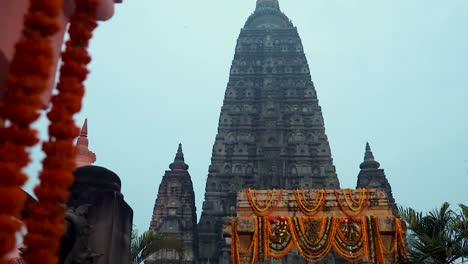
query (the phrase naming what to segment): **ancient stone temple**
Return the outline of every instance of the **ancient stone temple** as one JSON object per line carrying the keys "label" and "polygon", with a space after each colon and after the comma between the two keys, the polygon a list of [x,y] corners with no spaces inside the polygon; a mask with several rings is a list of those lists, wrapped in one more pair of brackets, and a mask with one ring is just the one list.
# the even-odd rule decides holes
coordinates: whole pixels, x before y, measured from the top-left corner
{"label": "ancient stone temple", "polygon": [[150,224],[150,228],[158,233],[163,233],[177,239],[183,243],[183,257],[177,251],[170,249],[164,249],[159,251],[153,255],[145,262],[146,264],[161,263],[195,263],[198,256],[198,238],[196,220],[197,220],[195,202],[195,197],[191,178],[187,170],[189,167],[185,162],[181,143],[179,147],[173,163],[169,166],[170,170],[166,171],[159,188],[158,195],[155,203],[152,220]]}
{"label": "ancient stone temple", "polygon": [[238,191],[244,188],[264,189],[281,188],[285,189],[304,188],[339,188],[339,183],[332,160],[321,111],[301,41],[296,28],[285,14],[281,11],[277,0],[258,0],[255,11],[247,20],[239,35],[219,121],[218,131],[213,148],[201,218],[198,226],[200,253],[200,263],[217,263],[219,256],[227,253],[221,251],[222,246],[221,231],[224,217],[236,215],[236,196]]}
{"label": "ancient stone temple", "polygon": [[[183,239],[190,257],[183,260],[202,264],[225,263],[334,263],[402,263],[405,254],[404,229],[395,213],[395,205],[390,186],[379,163],[375,161],[368,143],[364,160],[361,165],[356,190],[340,188],[325,130],[323,117],[302,44],[296,28],[289,19],[280,9],[278,0],[257,0],[255,11],[247,20],[239,35],[230,72],[209,168],[201,217],[197,227],[194,223],[196,219],[192,185],[180,146],[176,158],[163,178],[159,191],[150,228],[160,232],[174,234]],[[153,256],[152,260],[160,260],[164,263],[174,263],[178,258],[177,253],[169,251]]]}

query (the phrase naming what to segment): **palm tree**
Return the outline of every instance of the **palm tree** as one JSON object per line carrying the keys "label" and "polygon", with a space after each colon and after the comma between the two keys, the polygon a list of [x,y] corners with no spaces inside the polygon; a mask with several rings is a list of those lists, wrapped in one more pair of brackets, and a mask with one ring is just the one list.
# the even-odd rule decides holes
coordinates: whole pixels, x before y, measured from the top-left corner
{"label": "palm tree", "polygon": [[157,233],[152,230],[148,230],[140,235],[138,235],[138,231],[134,229],[132,232],[132,237],[130,253],[130,257],[129,264],[138,264],[143,263],[143,261],[153,254],[162,249],[171,249],[176,250],[179,254],[179,256],[183,256],[183,247],[181,242],[173,237],[165,234]]}
{"label": "palm tree", "polygon": [[439,210],[435,210],[424,215],[420,212],[418,212],[411,208],[400,208],[400,216],[407,224],[409,231],[408,241],[409,241],[408,249],[412,263],[428,263],[447,264],[454,263],[457,259],[468,256],[468,221],[468,208],[463,205],[459,205],[462,209],[461,213],[455,212],[450,209],[449,203],[444,203]]}

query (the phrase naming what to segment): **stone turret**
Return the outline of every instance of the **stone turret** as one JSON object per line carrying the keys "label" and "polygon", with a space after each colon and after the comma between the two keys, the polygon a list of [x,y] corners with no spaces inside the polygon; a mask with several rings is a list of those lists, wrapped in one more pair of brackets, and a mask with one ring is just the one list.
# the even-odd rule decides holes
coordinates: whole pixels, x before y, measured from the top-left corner
{"label": "stone turret", "polygon": [[376,161],[370,147],[369,143],[366,143],[366,149],[364,157],[364,161],[360,165],[360,170],[359,174],[356,188],[380,188],[385,190],[387,194],[390,204],[393,205],[396,203],[393,197],[391,187],[386,177],[383,169],[380,169],[380,163]]}
{"label": "stone turret", "polygon": [[158,195],[155,204],[152,219],[150,225],[150,229],[160,233],[164,233],[181,241],[183,245],[183,256],[180,256],[175,250],[169,249],[164,249],[159,251],[153,255],[145,262],[146,264],[161,263],[182,263],[187,264],[196,262],[198,255],[198,235],[196,222],[197,218],[196,214],[195,199],[191,178],[187,170],[189,167],[185,162],[181,144],[179,144],[178,150],[173,163],[169,165],[170,170],[166,171],[159,188]]}
{"label": "stone turret", "polygon": [[330,148],[324,125],[323,115],[311,77],[308,64],[298,32],[287,16],[282,13],[277,0],[257,0],[255,11],[250,15],[240,33],[237,42],[219,120],[218,132],[214,142],[211,163],[209,167],[202,213],[198,228],[200,239],[200,263],[220,263],[219,259],[230,259],[224,248],[221,232],[224,217],[236,215],[236,193],[244,188],[265,189],[279,188],[288,189],[339,188],[339,183],[333,162]]}
{"label": "stone turret", "polygon": [[96,154],[89,150],[88,146],[89,146],[88,134],[87,119],[85,119],[84,123],[80,132],[80,136],[78,138],[76,145],[77,149],[77,153],[75,158],[76,168],[87,166],[93,164],[96,160]]}
{"label": "stone turret", "polygon": [[275,9],[279,11],[280,9],[278,0],[257,0],[256,9],[256,11],[263,9]]}

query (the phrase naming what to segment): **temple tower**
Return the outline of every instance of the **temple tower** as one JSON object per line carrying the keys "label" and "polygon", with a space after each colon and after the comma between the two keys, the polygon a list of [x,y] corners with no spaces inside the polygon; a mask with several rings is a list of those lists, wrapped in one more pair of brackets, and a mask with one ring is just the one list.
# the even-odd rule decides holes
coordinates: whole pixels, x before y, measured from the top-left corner
{"label": "temple tower", "polygon": [[365,152],[364,161],[360,165],[360,171],[358,175],[358,179],[356,188],[367,188],[384,189],[387,194],[389,200],[389,204],[393,207],[395,212],[397,212],[392,192],[391,186],[387,179],[385,174],[384,169],[380,169],[380,163],[375,160],[371,149],[369,143],[366,143],[366,148]]}
{"label": "temple tower", "polygon": [[296,28],[285,14],[281,12],[278,0],[257,0],[255,11],[247,20],[238,38],[224,100],[220,115],[217,135],[214,144],[199,227],[200,263],[218,263],[219,256],[227,253],[221,251],[222,245],[221,229],[224,217],[236,215],[236,194],[240,190],[247,187],[258,189],[282,188],[286,189],[303,188],[339,188],[339,183],[332,160],[329,144],[325,131],[323,118],[301,41]]}
{"label": "temple tower", "polygon": [[145,261],[146,264],[161,263],[182,263],[187,264],[196,262],[198,255],[198,246],[197,242],[198,238],[196,221],[197,221],[195,202],[195,197],[191,178],[188,172],[189,167],[185,162],[181,144],[179,144],[177,153],[173,163],[169,166],[170,170],[166,171],[159,188],[158,195],[155,204],[152,219],[150,224],[150,228],[158,233],[163,233],[182,241],[184,256],[180,256],[175,250],[167,249],[161,250]]}

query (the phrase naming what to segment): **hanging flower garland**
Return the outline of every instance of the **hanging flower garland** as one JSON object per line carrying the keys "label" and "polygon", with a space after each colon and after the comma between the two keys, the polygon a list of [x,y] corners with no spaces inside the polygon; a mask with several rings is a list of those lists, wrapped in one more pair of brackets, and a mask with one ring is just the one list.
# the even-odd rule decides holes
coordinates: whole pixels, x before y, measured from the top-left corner
{"label": "hanging flower garland", "polygon": [[42,104],[39,97],[47,90],[52,66],[54,62],[52,46],[50,38],[59,30],[58,17],[61,11],[62,0],[31,0],[29,9],[25,17],[24,23],[23,36],[15,46],[16,50],[10,65],[5,81],[6,91],[0,103],[0,264],[6,263],[3,257],[14,249],[16,245],[15,235],[22,225],[14,218],[18,218],[26,197],[25,193],[21,190],[21,186],[26,182],[27,177],[22,170],[31,162],[27,148],[33,146],[38,143],[37,131],[31,128],[31,124],[38,119]]}
{"label": "hanging flower garland", "polygon": [[328,255],[333,245],[332,241],[335,234],[335,228],[333,219],[329,217],[318,217],[314,218],[306,217],[295,217],[293,220],[292,232],[296,247],[300,255],[309,262],[319,262]]}
{"label": "hanging flower garland", "polygon": [[390,254],[394,255],[394,258],[397,259],[398,249],[398,232],[396,231],[395,230],[394,235],[391,241],[390,242],[390,248],[386,247],[384,242],[381,236],[380,231],[379,223],[377,221],[376,228],[377,240],[377,244],[379,248],[379,252],[380,251],[384,254]]}
{"label": "hanging flower garland", "polygon": [[237,225],[238,219],[234,219],[231,224],[232,226],[231,254],[232,263],[247,263],[244,259],[250,259],[249,263],[253,264],[257,263],[258,257],[258,251],[259,241],[258,239],[260,230],[258,224],[258,217],[247,217],[253,220],[254,224],[254,231],[251,237],[251,242],[250,240],[248,248],[243,248],[237,231]]}
{"label": "hanging flower garland", "polygon": [[[293,191],[295,198],[296,202],[300,209],[305,215],[310,216],[314,216],[318,214],[322,209],[325,203],[327,191],[323,189],[317,190],[313,190],[314,195],[312,197],[310,189],[308,192],[308,194],[306,197],[305,190],[301,190],[295,189]],[[311,203],[308,198],[312,198],[313,200]]]}
{"label": "hanging flower garland", "polygon": [[284,190],[281,188],[278,195],[275,194],[279,191],[275,189],[271,190],[267,190],[266,197],[263,202],[259,197],[256,190],[252,190],[249,188],[245,189],[245,193],[248,199],[249,203],[251,207],[258,216],[266,216],[270,215],[277,206],[282,199]]}
{"label": "hanging flower garland", "polygon": [[367,225],[368,239],[369,259],[370,263],[382,264],[381,260],[383,260],[383,257],[380,250],[379,250],[376,233],[376,222],[378,225],[378,221],[376,221],[377,217],[371,216],[367,216]]}
{"label": "hanging flower garland", "polygon": [[403,259],[408,260],[409,258],[409,254],[406,247],[405,234],[405,232],[402,226],[401,219],[399,218],[395,218],[395,231],[398,235],[397,234],[398,244],[398,256],[402,258]]}
{"label": "hanging flower garland", "polygon": [[281,217],[271,217],[265,218],[266,233],[264,235],[266,246],[265,258],[272,257],[278,259],[282,258],[288,254],[291,250],[295,244],[291,232],[290,224],[291,222],[291,217],[279,216]]}
{"label": "hanging flower garland", "polygon": [[[349,217],[355,217],[361,215],[362,212],[368,208],[370,194],[368,189],[359,189],[357,190],[359,194],[359,199],[357,200],[353,198],[352,190],[350,189],[345,190],[345,189],[341,190],[345,201],[347,205],[347,207],[344,206],[340,198],[339,192],[335,188],[334,193],[337,201],[343,213]],[[349,199],[348,194],[350,197]]]}
{"label": "hanging flower garland", "polygon": [[[243,218],[252,218],[254,222],[254,230],[248,246],[242,248],[237,229],[237,220],[232,220],[232,231],[231,254],[232,263],[256,263],[262,254],[265,261],[272,257],[277,259],[284,258],[295,247],[300,255],[309,262],[318,262],[322,260],[333,250],[344,259],[350,262],[364,261],[379,264],[387,263],[388,257],[384,258],[381,249],[381,240],[377,217],[316,217],[288,217],[284,216],[272,217],[259,217],[255,216]],[[396,252],[393,258],[397,264],[399,259],[407,257],[404,238],[404,232],[399,219],[395,219],[395,238],[397,242],[397,247],[391,249],[392,253]]]}
{"label": "hanging flower garland", "polygon": [[81,109],[81,103],[84,92],[84,87],[83,83],[88,73],[86,66],[91,59],[87,52],[87,48],[93,31],[97,25],[96,9],[98,4],[97,0],[76,0],[76,7],[75,14],[71,17],[69,32],[70,39],[66,44],[66,49],[62,56],[63,63],[60,72],[60,77],[57,87],[58,92],[52,99],[52,109],[47,115],[50,121],[49,132],[49,140],[43,144],[43,149],[47,156],[43,162],[43,169],[40,174],[40,185],[34,189],[39,202],[30,208],[30,217],[26,222],[28,232],[25,238],[26,251],[23,258],[31,264],[38,260],[46,264],[54,264],[58,262],[57,254],[60,246],[60,240],[65,230],[64,220],[65,210],[65,205],[69,197],[69,188],[73,182],[73,171],[75,167],[74,159],[76,150],[73,141],[79,134],[79,128],[74,124],[73,115]]}
{"label": "hanging flower garland", "polygon": [[357,217],[355,218],[337,218],[335,221],[335,227],[336,233],[335,238],[333,243],[334,247],[336,253],[348,261],[353,262],[362,260],[366,261],[369,260],[368,234],[367,229],[367,217]]}
{"label": "hanging flower garland", "polygon": [[393,263],[398,263],[402,259],[408,259],[408,253],[406,249],[406,243],[404,239],[405,233],[401,225],[401,221],[399,218],[395,218],[394,223],[395,228],[394,233],[393,239],[391,240],[391,244],[390,248],[388,248],[382,238],[380,231],[378,218],[376,216],[374,219],[375,232],[374,236],[376,241],[376,256],[378,264],[382,263],[386,263],[384,260],[384,255],[393,255]]}

